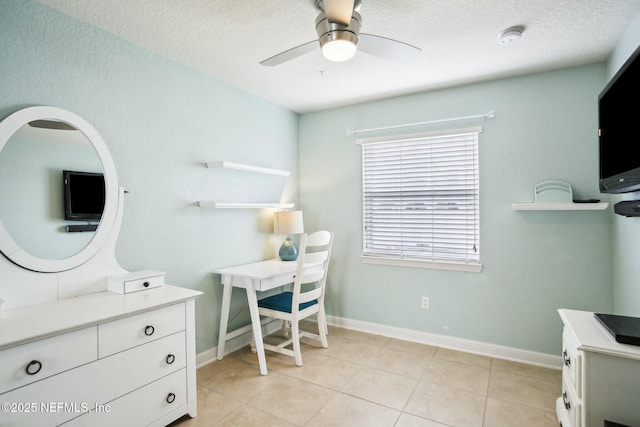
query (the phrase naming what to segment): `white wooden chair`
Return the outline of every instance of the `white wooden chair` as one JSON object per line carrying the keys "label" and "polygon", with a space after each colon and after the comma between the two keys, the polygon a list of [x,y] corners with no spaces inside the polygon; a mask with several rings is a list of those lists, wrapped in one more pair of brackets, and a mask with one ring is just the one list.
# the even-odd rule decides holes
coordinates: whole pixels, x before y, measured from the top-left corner
{"label": "white wooden chair", "polygon": [[[303,234],[300,241],[296,272],[292,290],[273,295],[258,301],[260,315],[282,320],[291,326],[291,334],[284,341],[277,344],[264,343],[264,349],[294,357],[297,366],[302,366],[302,359],[300,347],[300,338],[304,336],[319,340],[324,348],[328,348],[326,320],[324,301],[327,274],[333,240],[333,232],[325,231],[318,231],[309,235]],[[317,314],[318,334],[300,330],[299,321],[315,314]],[[286,348],[292,345],[292,349]]]}

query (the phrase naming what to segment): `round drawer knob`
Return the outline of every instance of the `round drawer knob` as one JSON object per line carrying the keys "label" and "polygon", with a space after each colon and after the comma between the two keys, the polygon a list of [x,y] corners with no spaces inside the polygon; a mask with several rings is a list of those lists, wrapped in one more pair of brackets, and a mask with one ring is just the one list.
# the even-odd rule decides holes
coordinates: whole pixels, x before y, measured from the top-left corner
{"label": "round drawer knob", "polygon": [[42,368],[42,364],[41,362],[36,360],[32,360],[27,366],[25,370],[28,375],[34,375],[38,373]]}
{"label": "round drawer knob", "polygon": [[150,286],[150,283],[147,281],[146,280],[143,284],[143,288],[144,287],[146,288]]}
{"label": "round drawer knob", "polygon": [[166,358],[166,362],[167,364],[171,364],[174,363],[175,359],[175,355],[172,354],[168,354]]}
{"label": "round drawer knob", "polygon": [[166,399],[167,403],[171,403],[170,404],[174,402],[176,398],[176,395],[173,393],[169,393]]}
{"label": "round drawer knob", "polygon": [[562,396],[564,405],[567,410],[571,408],[571,405],[566,392],[563,392]]}
{"label": "round drawer knob", "polygon": [[145,327],[144,332],[146,336],[152,336],[155,331],[154,327],[150,325],[149,325]]}

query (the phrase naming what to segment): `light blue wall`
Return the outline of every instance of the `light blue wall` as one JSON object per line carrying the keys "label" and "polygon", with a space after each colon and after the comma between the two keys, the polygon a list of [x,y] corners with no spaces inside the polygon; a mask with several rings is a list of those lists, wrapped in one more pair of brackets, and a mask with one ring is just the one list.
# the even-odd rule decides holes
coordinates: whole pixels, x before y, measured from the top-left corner
{"label": "light blue wall", "polygon": [[[274,256],[279,242],[271,236],[269,212],[248,210],[209,210],[196,207],[196,200],[267,201],[299,201],[305,213],[306,229],[327,228],[337,232],[329,284],[328,309],[334,315],[553,354],[559,354],[561,324],[555,310],[560,307],[607,311],[613,308],[611,212],[515,212],[511,203],[532,201],[534,184],[552,178],[570,181],[578,198],[599,197],[597,186],[596,97],[606,80],[606,64],[597,64],[432,92],[303,115],[299,116],[38,4],[35,0],[2,2],[0,17],[0,118],[30,105],[50,105],[68,109],[88,120],[101,133],[114,158],[121,184],[129,190],[116,257],[129,270],[152,268],[167,271],[167,282],[206,292],[196,303],[198,352],[212,348],[216,343],[221,294],[218,277],[211,274],[212,269]],[[495,109],[496,117],[487,122],[481,138],[481,235],[483,272],[479,274],[367,265],[360,264],[360,150],[344,130],[482,113]],[[204,162],[223,159],[293,171],[291,177],[283,178],[204,168]],[[233,297],[232,327],[248,323],[244,296],[239,292]],[[431,310],[419,309],[421,295],[431,297]]]}
{"label": "light blue wall", "polygon": [[[126,196],[123,225],[117,247],[117,260],[128,270],[155,269],[167,271],[167,283],[205,291],[196,303],[197,349],[200,353],[216,344],[221,295],[220,278],[211,273],[213,269],[274,256],[278,242],[272,242],[269,211],[201,209],[195,204],[199,200],[249,201],[263,202],[283,200],[297,202],[297,115],[80,22],[31,0],[1,2],[0,10],[0,119],[26,106],[48,105],[67,109],[82,117],[94,126],[104,139],[114,159],[120,182],[129,192]],[[204,163],[216,160],[241,162],[293,171],[288,179],[227,170],[206,169]],[[248,313],[241,309],[245,301],[239,292],[233,302],[232,313],[242,313],[233,321],[235,325],[247,323]]]}
{"label": "light blue wall", "polygon": [[[640,317],[640,218],[628,218],[616,215],[613,223],[614,261],[614,311],[618,314]],[[635,20],[619,42],[609,61],[607,79],[613,76],[640,44],[640,15]],[[640,191],[623,195],[615,196],[613,202],[624,200],[640,200]]]}
{"label": "light blue wall", "polygon": [[[570,182],[577,198],[606,198],[598,193],[597,95],[605,79],[605,63],[591,65],[402,97],[303,115],[300,122],[300,192],[306,225],[335,230],[334,258],[329,279],[328,310],[331,315],[558,355],[561,341],[561,323],[556,311],[560,307],[608,311],[612,309],[611,211],[591,212],[519,212],[512,210],[512,203],[533,202],[533,186],[542,180],[558,179]],[[481,232],[481,258],[484,268],[481,274],[361,264],[361,171],[360,149],[344,131],[486,113],[495,110],[495,118],[488,120],[480,140]],[[426,311],[420,308],[421,295],[430,297],[431,308]]]}

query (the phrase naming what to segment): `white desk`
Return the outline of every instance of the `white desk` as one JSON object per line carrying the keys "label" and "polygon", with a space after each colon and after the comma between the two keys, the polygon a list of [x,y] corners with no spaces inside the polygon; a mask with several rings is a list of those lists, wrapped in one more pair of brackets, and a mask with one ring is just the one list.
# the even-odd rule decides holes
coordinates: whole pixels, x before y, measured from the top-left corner
{"label": "white desk", "polygon": [[[227,330],[232,288],[245,288],[247,296],[256,348],[260,367],[260,373],[266,376],[267,370],[260,319],[257,300],[257,292],[270,290],[279,286],[293,283],[297,265],[296,261],[282,261],[278,259],[269,260],[215,270],[214,272],[221,275],[221,282],[224,287],[223,294],[217,355],[218,360],[222,360],[224,355],[224,348],[227,337]],[[312,269],[313,265],[307,268]]]}

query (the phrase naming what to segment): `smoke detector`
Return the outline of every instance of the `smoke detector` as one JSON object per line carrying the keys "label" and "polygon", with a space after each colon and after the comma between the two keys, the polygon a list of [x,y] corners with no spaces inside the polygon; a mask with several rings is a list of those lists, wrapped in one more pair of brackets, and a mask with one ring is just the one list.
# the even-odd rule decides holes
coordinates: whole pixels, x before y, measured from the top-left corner
{"label": "smoke detector", "polygon": [[500,35],[498,39],[501,44],[505,45],[509,45],[514,43],[518,41],[522,36],[524,30],[524,26],[515,26],[507,29],[503,31]]}

